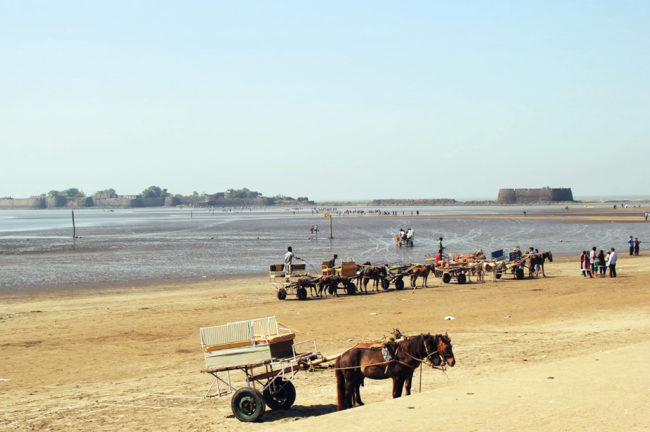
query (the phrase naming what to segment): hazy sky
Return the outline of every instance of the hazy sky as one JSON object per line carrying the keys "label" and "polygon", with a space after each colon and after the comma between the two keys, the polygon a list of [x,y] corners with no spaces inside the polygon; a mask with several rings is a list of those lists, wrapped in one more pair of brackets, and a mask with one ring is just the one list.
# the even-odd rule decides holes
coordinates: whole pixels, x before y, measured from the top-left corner
{"label": "hazy sky", "polygon": [[495,198],[500,187],[572,187],[575,196],[650,194],[645,166],[650,158],[650,2],[616,1],[465,2],[329,1],[0,1],[0,196],[22,197],[75,187],[89,194],[112,187],[120,194],[135,194],[154,184],[181,195],[246,187],[269,195],[307,196],[314,200],[396,198]]}

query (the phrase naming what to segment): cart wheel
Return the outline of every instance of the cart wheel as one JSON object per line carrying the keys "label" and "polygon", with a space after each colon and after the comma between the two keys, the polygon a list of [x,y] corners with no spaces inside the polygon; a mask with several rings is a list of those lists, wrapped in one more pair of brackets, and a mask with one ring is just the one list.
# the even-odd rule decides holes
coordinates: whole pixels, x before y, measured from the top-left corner
{"label": "cart wheel", "polygon": [[286,290],[284,288],[280,288],[277,292],[277,297],[279,300],[283,300],[286,298],[287,294]]}
{"label": "cart wheel", "polygon": [[298,299],[303,300],[305,300],[307,297],[307,290],[303,287],[301,287],[297,289],[297,295]]}
{"label": "cart wheel", "polygon": [[265,410],[265,404],[263,396],[259,391],[251,387],[245,387],[236,391],[231,400],[231,408],[236,418],[243,422],[254,422],[260,420]]}
{"label": "cart wheel", "polygon": [[347,294],[352,295],[356,294],[356,285],[352,282],[351,282],[346,285]]}
{"label": "cart wheel", "polygon": [[462,273],[457,276],[457,282],[460,284],[465,284],[466,282],[466,275]]}
{"label": "cart wheel", "polygon": [[449,283],[451,280],[451,275],[448,273],[444,273],[442,277],[443,282],[445,283]]}
{"label": "cart wheel", "polygon": [[397,290],[402,290],[404,287],[404,282],[402,278],[398,278],[394,283]]}
{"label": "cart wheel", "polygon": [[497,273],[496,276],[497,279],[500,279],[502,277],[502,273]]}
{"label": "cart wheel", "polygon": [[524,279],[524,269],[522,268],[516,268],[515,273],[516,279]]}
{"label": "cart wheel", "polygon": [[294,386],[291,381],[286,381],[276,380],[273,384],[265,389],[263,393],[264,399],[269,408],[274,410],[283,409],[289,409],[295,401],[296,395],[296,391]]}
{"label": "cart wheel", "polygon": [[329,294],[330,295],[335,295],[337,290],[337,287],[329,286],[327,289],[327,291]]}
{"label": "cart wheel", "polygon": [[384,290],[388,290],[390,285],[390,281],[386,279],[382,279],[382,287]]}

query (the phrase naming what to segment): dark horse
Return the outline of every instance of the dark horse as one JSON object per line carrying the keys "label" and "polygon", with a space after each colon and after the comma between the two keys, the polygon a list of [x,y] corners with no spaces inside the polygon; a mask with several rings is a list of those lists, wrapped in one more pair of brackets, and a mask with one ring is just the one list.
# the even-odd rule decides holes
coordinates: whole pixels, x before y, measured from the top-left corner
{"label": "dark horse", "polygon": [[393,354],[392,358],[385,358],[381,349],[354,347],[343,353],[335,362],[337,385],[337,402],[338,410],[354,407],[354,401],[363,406],[358,389],[363,383],[365,377],[373,379],[393,378],[393,398],[400,397],[404,386],[406,395],[410,395],[413,372],[424,361],[436,366],[440,365],[454,367],[455,361],[450,338],[446,334],[436,335],[425,334],[409,337],[399,342],[390,342],[385,345],[392,347]]}
{"label": "dark horse", "polygon": [[386,266],[367,266],[360,271],[359,276],[359,290],[363,289],[367,294],[367,286],[370,280],[373,280],[375,289],[378,293],[380,285],[387,275]]}
{"label": "dark horse", "polygon": [[544,263],[547,258],[551,263],[553,260],[552,254],[549,250],[547,252],[531,255],[529,259],[529,278],[532,278],[534,274],[538,274],[539,270],[541,270],[543,277],[546,277],[544,270]]}

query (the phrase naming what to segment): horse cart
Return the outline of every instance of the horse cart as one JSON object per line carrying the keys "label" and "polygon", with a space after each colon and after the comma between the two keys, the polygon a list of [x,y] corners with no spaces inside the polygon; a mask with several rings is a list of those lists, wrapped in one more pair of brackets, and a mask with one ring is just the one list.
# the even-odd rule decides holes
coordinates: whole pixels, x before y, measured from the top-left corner
{"label": "horse cart", "polygon": [[[291,407],[296,397],[296,391],[292,381],[296,373],[302,370],[313,370],[326,360],[317,349],[315,340],[309,340],[298,343],[294,342],[295,335],[290,329],[281,327],[274,316],[230,323],[200,329],[201,346],[204,353],[206,368],[201,372],[211,374],[213,378],[204,398],[221,398],[232,394],[231,408],[236,418],[243,422],[252,422],[262,419],[266,406],[274,410],[283,410]],[[236,382],[230,378],[233,371],[242,371],[244,380]]]}
{"label": "horse cart", "polygon": [[331,268],[328,261],[321,262],[321,271],[322,273],[318,283],[320,292],[321,287],[331,295],[338,295],[338,290],[342,290],[351,296],[357,292],[357,287],[354,280],[359,278],[359,267],[354,261],[342,262],[340,268]]}
{"label": "horse cart", "polygon": [[522,256],[521,251],[515,252],[509,252],[509,259],[507,263],[507,267],[513,275],[515,279],[524,279],[525,275],[525,270],[528,260],[529,255]]}
{"label": "horse cart", "polygon": [[391,283],[393,283],[396,289],[399,290],[403,289],[405,285],[403,278],[406,277],[410,277],[412,265],[391,265],[387,266],[387,273],[386,277],[382,281],[382,288],[386,290],[389,288]]}
{"label": "horse cart", "polygon": [[276,294],[278,299],[283,300],[289,295],[294,295],[301,300],[305,300],[308,294],[307,289],[316,287],[318,282],[319,278],[306,273],[306,264],[293,264],[290,271],[285,271],[284,264],[274,264],[270,265],[270,277],[271,283],[276,289]]}
{"label": "horse cart", "polygon": [[455,278],[458,284],[465,284],[469,279],[469,273],[471,270],[467,263],[455,263],[451,262],[442,267],[436,267],[435,272],[435,276],[442,278],[443,283],[450,283],[453,277]]}

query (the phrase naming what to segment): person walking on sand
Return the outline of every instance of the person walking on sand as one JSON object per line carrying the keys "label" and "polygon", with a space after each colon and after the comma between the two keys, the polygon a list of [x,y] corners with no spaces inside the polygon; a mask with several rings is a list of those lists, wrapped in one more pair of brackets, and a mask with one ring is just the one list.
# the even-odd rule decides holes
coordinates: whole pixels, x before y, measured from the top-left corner
{"label": "person walking on sand", "polygon": [[635,256],[639,256],[639,251],[640,241],[635,236],[634,241],[634,254]]}
{"label": "person walking on sand", "polygon": [[607,265],[609,268],[609,273],[610,277],[616,277],[616,269],[617,255],[615,251],[615,248],[611,248],[610,254],[609,255],[609,259],[607,263]]}
{"label": "person walking on sand", "polygon": [[630,236],[628,241],[629,251],[629,255],[632,256],[633,256],[634,250],[634,241],[633,236]]}
{"label": "person walking on sand", "polygon": [[442,254],[444,249],[443,242],[443,237],[439,237],[439,240],[438,249],[440,253],[441,254]]}

